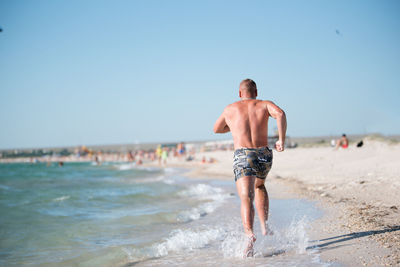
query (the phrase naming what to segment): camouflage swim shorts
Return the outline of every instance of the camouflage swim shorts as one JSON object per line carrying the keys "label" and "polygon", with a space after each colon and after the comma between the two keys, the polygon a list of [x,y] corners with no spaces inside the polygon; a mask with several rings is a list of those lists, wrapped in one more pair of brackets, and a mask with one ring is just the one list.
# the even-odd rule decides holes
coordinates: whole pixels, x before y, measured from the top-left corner
{"label": "camouflage swim shorts", "polygon": [[272,166],[272,161],[273,155],[271,150],[267,147],[260,148],[244,148],[236,149],[234,153],[234,157],[233,170],[235,177],[235,182],[240,178],[244,176],[255,176],[258,178],[265,179]]}

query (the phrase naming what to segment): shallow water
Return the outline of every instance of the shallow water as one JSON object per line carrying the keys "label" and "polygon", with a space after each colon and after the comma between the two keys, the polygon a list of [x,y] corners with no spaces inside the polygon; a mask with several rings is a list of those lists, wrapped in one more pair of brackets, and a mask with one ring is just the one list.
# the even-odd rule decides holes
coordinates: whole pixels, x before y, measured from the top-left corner
{"label": "shallow water", "polygon": [[[129,259],[124,266],[164,266],[172,264],[174,266],[331,266],[320,260],[318,250],[312,250],[306,249],[309,245],[307,233],[309,222],[323,215],[311,202],[295,199],[271,199],[269,226],[274,235],[262,236],[259,223],[257,217],[255,223],[255,233],[257,237],[254,257],[245,259],[242,258],[245,245],[245,237],[243,233],[240,216],[240,204],[238,199],[235,195],[216,209],[214,213],[183,225],[177,230],[171,231],[168,237],[163,238],[161,242],[154,243],[145,249],[139,249],[134,246],[128,246],[125,251]],[[230,191],[235,189],[231,186],[225,185],[225,190]]]}
{"label": "shallow water", "polygon": [[233,182],[215,181],[203,181],[183,178],[181,170],[167,169],[163,170],[137,167],[131,164],[108,163],[98,166],[87,163],[66,163],[63,168],[55,165],[49,167],[40,164],[0,164],[0,211],[2,215],[0,219],[0,265],[39,265],[50,266],[57,265],[66,266],[80,264],[87,266],[137,266],[163,266],[171,264],[178,266],[252,265],[285,266],[291,265],[302,266],[326,266],[319,258],[318,250],[307,250],[308,240],[306,230],[309,222],[322,214],[312,203],[296,199],[282,200],[271,199],[270,226],[275,235],[265,237],[261,236],[257,219],[255,228],[258,239],[255,246],[255,257],[250,259],[241,259],[244,243],[240,217],[239,202]]}

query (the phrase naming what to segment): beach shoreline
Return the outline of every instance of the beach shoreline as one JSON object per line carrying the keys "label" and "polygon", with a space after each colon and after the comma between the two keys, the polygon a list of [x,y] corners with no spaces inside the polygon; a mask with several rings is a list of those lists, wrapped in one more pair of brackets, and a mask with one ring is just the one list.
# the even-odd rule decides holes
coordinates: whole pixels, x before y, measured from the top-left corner
{"label": "beach shoreline", "polygon": [[[309,234],[313,239],[310,245],[319,249],[322,261],[336,263],[342,266],[397,266],[400,262],[400,224],[399,217],[400,200],[396,192],[400,184],[397,180],[400,168],[396,163],[400,158],[400,145],[379,141],[366,139],[364,148],[351,147],[346,150],[334,150],[330,147],[316,147],[291,149],[281,153],[274,152],[274,162],[273,167],[266,181],[266,186],[271,198],[299,198],[315,201],[317,206],[324,211],[324,216],[310,224]],[[234,183],[232,171],[232,151],[214,151],[195,154],[197,159],[187,162],[181,159],[172,159],[163,167],[176,167],[188,169],[184,176],[199,179],[214,179],[229,180]],[[211,159],[213,163],[200,163],[202,158]],[[155,162],[147,166],[159,166]]]}
{"label": "beach shoreline", "polygon": [[[308,247],[319,249],[321,259],[326,262],[341,266],[398,266],[400,262],[400,197],[397,193],[400,188],[399,176],[400,172],[400,144],[372,138],[364,138],[364,147],[358,148],[352,143],[348,149],[335,150],[331,147],[324,145],[311,146],[288,149],[281,153],[274,151],[273,167],[266,180],[266,186],[269,193],[270,199],[302,199],[309,200],[315,203],[317,207],[324,211],[324,215],[309,225],[308,234],[311,239]],[[184,177],[202,180],[218,180],[229,181],[234,185],[232,166],[233,156],[233,150],[217,150],[213,151],[195,153],[189,161],[187,157],[168,157],[165,164],[156,161],[146,161],[141,165],[137,165],[133,162],[123,161],[131,167],[181,168],[185,170]],[[61,159],[66,162],[94,162],[89,158],[65,157]],[[4,164],[22,162],[29,163],[29,158],[2,159]],[[61,158],[51,158],[49,162],[59,162]]]}

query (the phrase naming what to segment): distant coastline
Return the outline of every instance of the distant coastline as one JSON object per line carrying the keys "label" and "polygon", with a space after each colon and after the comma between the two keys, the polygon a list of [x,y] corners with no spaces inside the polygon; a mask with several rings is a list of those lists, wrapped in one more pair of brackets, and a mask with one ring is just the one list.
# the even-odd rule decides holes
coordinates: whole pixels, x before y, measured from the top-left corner
{"label": "distant coastline", "polygon": [[[79,158],[72,156],[79,146],[42,147],[28,148],[14,148],[0,149],[0,162],[30,162],[32,158],[38,160],[43,159],[54,162],[59,160],[68,161],[75,161],[79,162],[84,161],[92,161],[92,159],[86,158]],[[158,145],[175,146],[179,142],[155,142],[153,143],[144,143],[136,144],[132,143],[120,144],[88,145],[87,146],[90,150],[107,154],[126,153],[130,151],[154,151]],[[339,136],[315,136],[311,137],[290,137],[287,141],[287,147],[289,142],[294,146],[306,147],[317,146],[329,146],[330,141],[337,138]],[[396,143],[400,142],[400,135],[367,134],[361,134],[359,135],[348,135],[350,144],[361,140],[367,137],[382,141],[386,141]],[[209,143],[223,144],[233,142],[230,140],[204,140],[202,141],[192,141],[186,142],[186,144],[197,149]]]}

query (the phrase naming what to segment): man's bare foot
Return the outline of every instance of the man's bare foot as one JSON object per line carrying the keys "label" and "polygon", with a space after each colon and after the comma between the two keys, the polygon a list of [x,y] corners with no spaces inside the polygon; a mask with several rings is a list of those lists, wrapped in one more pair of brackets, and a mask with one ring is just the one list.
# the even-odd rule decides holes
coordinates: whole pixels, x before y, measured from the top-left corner
{"label": "man's bare foot", "polygon": [[253,247],[256,240],[256,238],[254,234],[251,234],[253,235],[247,237],[247,246],[244,252],[243,258],[252,257],[253,257],[254,251]]}

